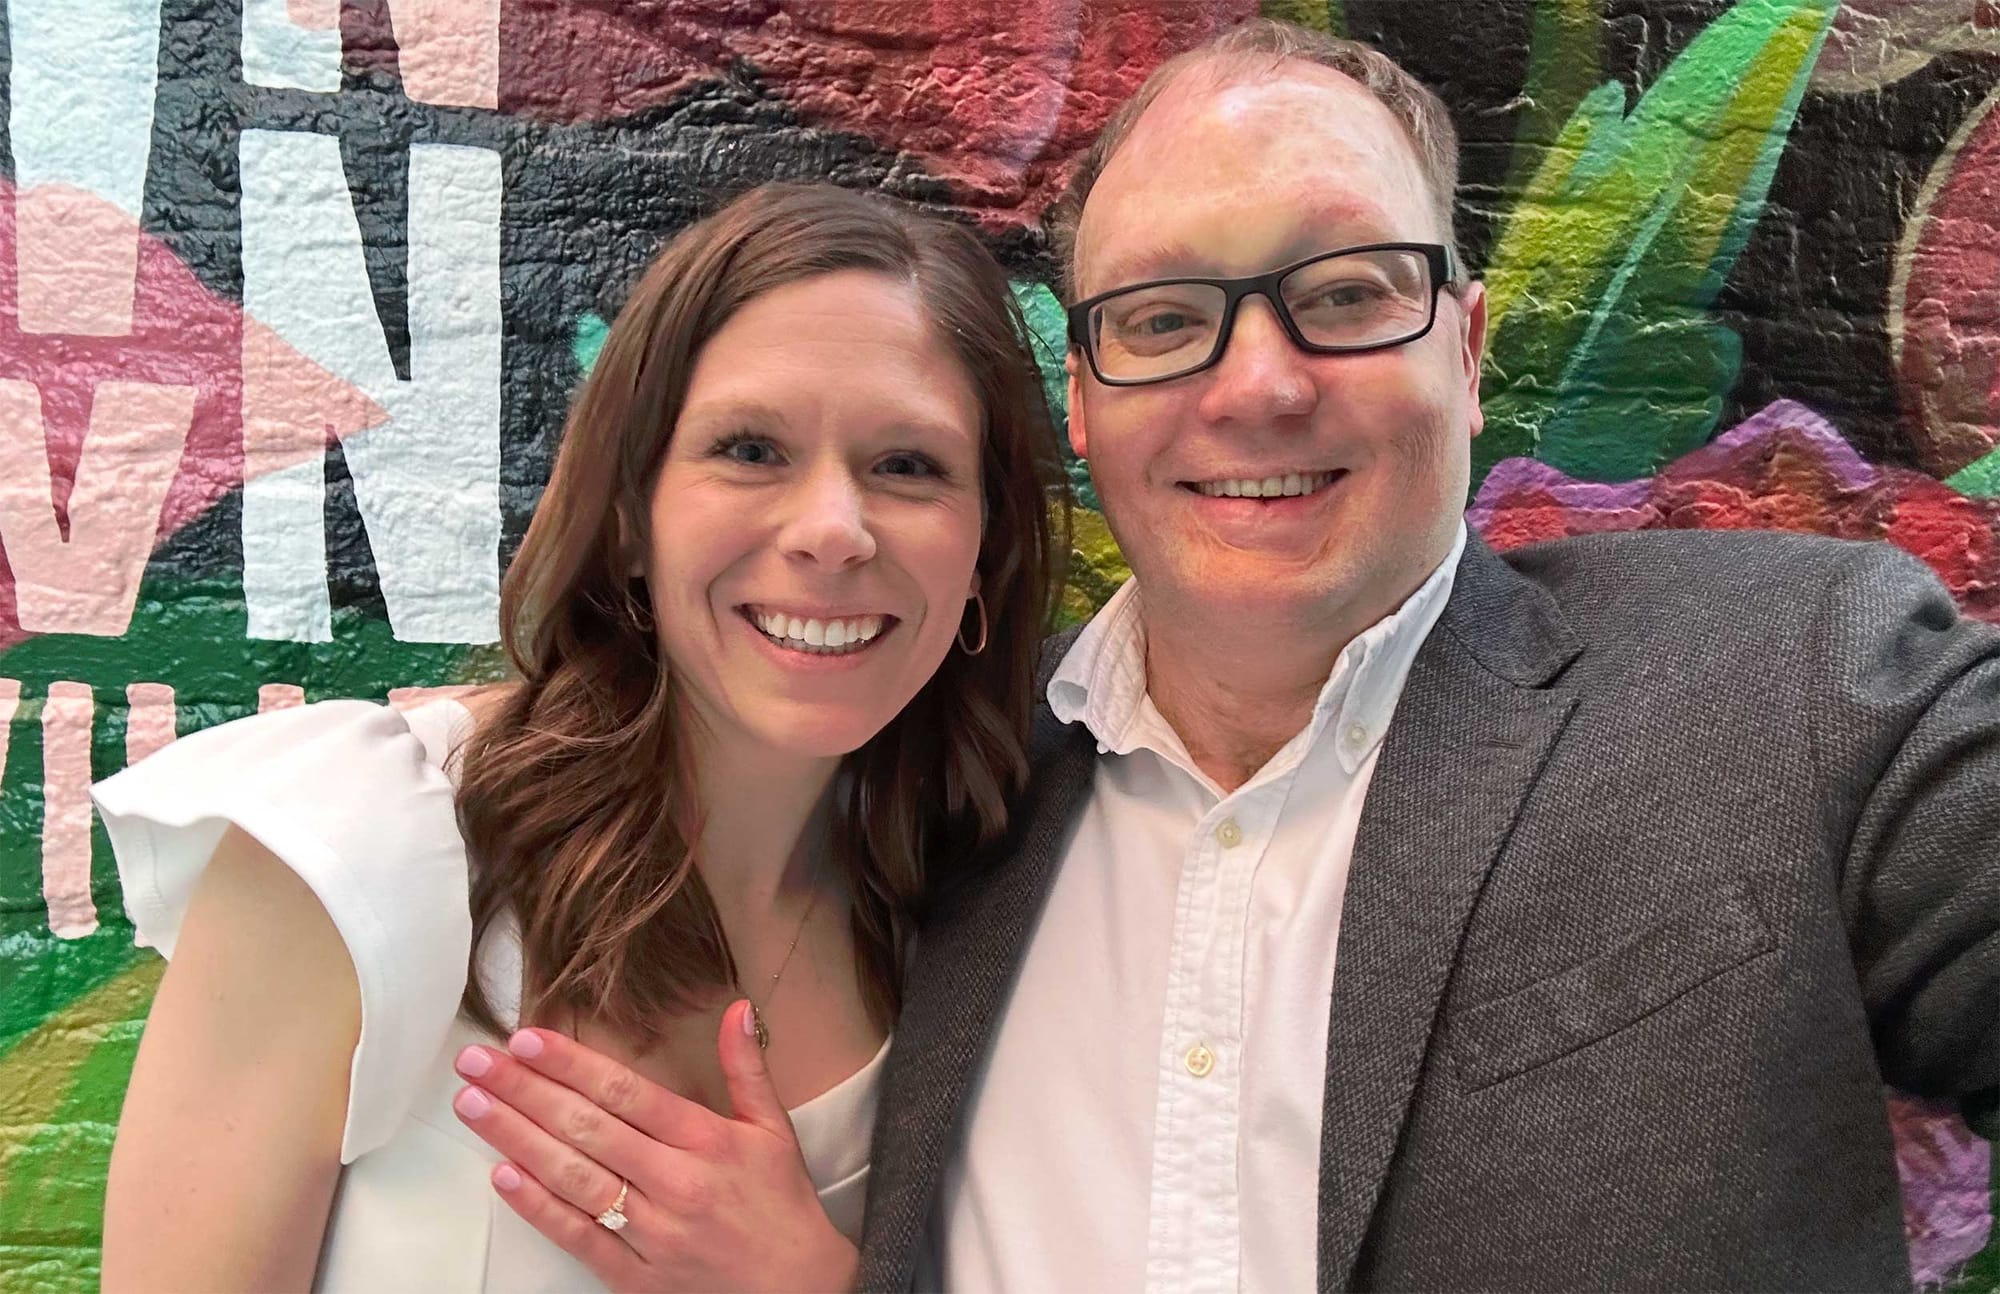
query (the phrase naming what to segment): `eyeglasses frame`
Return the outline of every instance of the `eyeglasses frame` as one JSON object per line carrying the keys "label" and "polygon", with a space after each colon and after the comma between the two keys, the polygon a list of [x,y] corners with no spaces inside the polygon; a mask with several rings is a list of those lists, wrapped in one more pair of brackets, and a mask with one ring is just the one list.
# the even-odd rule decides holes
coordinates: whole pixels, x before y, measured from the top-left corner
{"label": "eyeglasses frame", "polygon": [[[1265,273],[1237,278],[1183,276],[1125,285],[1075,303],[1066,310],[1069,343],[1082,349],[1092,374],[1101,385],[1127,387],[1148,385],[1190,376],[1217,365],[1225,353],[1242,299],[1254,295],[1263,295],[1293,345],[1310,354],[1360,354],[1408,344],[1426,336],[1435,326],[1439,293],[1456,287],[1457,265],[1450,247],[1436,243],[1386,242],[1343,248],[1317,254]],[[1419,252],[1425,256],[1431,278],[1431,295],[1427,320],[1422,329],[1405,337],[1357,346],[1320,344],[1309,341],[1298,327],[1278,288],[1285,278],[1312,264],[1337,257],[1377,251]],[[1198,365],[1160,376],[1137,378],[1107,378],[1100,369],[1093,344],[1088,339],[1089,312],[1110,299],[1143,289],[1189,284],[1216,287],[1226,292],[1222,318],[1212,355]]]}

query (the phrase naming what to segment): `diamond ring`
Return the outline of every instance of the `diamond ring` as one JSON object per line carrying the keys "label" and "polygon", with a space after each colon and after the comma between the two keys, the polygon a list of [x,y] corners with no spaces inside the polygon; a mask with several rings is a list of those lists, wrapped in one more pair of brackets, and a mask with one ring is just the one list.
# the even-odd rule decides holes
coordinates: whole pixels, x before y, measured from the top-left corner
{"label": "diamond ring", "polygon": [[616,1199],[605,1209],[595,1216],[596,1223],[615,1234],[625,1228],[629,1221],[623,1210],[630,1185],[620,1178],[620,1187]]}

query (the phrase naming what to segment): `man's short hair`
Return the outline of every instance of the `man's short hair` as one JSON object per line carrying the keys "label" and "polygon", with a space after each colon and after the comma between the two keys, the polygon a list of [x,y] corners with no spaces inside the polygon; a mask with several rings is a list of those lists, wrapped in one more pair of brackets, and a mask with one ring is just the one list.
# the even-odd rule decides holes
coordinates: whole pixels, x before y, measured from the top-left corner
{"label": "man's short hair", "polygon": [[1149,106],[1175,81],[1192,70],[1223,64],[1270,64],[1295,59],[1337,71],[1359,83],[1391,113],[1407,134],[1432,194],[1435,216],[1457,264],[1462,264],[1455,238],[1454,203],[1458,169],[1458,140],[1447,108],[1439,97],[1386,55],[1369,45],[1268,18],[1250,18],[1161,64],[1106,123],[1079,162],[1062,196],[1051,209],[1050,222],[1060,263],[1065,300],[1076,300],[1076,237],[1086,200],[1107,164]]}

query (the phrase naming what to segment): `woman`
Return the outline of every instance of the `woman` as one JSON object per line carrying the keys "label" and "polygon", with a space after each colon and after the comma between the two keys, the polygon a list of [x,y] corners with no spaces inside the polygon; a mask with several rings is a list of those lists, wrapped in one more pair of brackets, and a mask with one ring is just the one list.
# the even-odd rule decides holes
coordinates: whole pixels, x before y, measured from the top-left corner
{"label": "woman", "polygon": [[[520,1024],[564,1031],[702,1106],[725,1111],[745,1072],[765,1075],[798,1140],[735,1184],[787,1241],[709,1270],[777,1285],[835,1287],[851,1278],[877,1073],[896,1011],[899,966],[928,860],[947,867],[1002,830],[1008,796],[1023,784],[1034,650],[1047,621],[1056,553],[1046,499],[1059,476],[1035,368],[1001,271],[967,232],[840,189],[767,186],[676,237],[632,293],[571,413],[555,472],[503,589],[503,633],[519,678],[464,705],[439,701],[404,714],[359,702],[328,702],[199,732],[101,785],[96,792],[139,930],[171,958],[136,1063],[110,1168],[104,1288],[574,1289],[588,1274],[499,1201],[584,1194],[587,1180],[528,1183],[466,1129],[460,1077]],[[660,1207],[604,1185],[561,1206],[610,1228]]]}

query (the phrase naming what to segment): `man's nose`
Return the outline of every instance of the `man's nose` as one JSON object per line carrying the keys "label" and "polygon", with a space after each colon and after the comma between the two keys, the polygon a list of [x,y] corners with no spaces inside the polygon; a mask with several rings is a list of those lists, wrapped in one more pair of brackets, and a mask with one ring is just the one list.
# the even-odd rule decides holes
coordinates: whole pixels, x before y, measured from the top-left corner
{"label": "man's nose", "polygon": [[1307,364],[1308,356],[1293,344],[1268,300],[1257,294],[1241,301],[1224,353],[1211,372],[1201,402],[1201,413],[1211,421],[1267,423],[1275,419],[1294,418],[1310,413],[1317,404],[1317,388]]}
{"label": "man's nose", "polygon": [[875,555],[876,545],[868,520],[863,485],[843,466],[821,466],[799,481],[782,503],[786,511],[779,537],[780,548],[789,556],[806,559],[838,570],[864,563]]}

